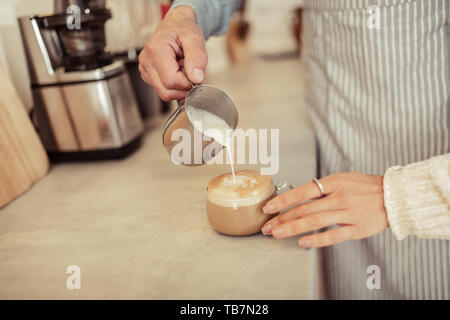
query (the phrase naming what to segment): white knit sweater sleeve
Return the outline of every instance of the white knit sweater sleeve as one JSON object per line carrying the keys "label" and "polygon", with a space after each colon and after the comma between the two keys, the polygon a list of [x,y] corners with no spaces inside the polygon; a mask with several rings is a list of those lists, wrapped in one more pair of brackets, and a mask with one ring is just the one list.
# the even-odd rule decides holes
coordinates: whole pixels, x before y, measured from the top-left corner
{"label": "white knit sweater sleeve", "polygon": [[450,153],[443,155],[434,157],[424,161],[415,163],[402,167],[397,166],[389,168],[386,172],[384,178],[384,201],[389,223],[392,231],[397,240],[401,240],[410,234],[421,238],[450,239],[450,178],[449,174],[450,162]]}

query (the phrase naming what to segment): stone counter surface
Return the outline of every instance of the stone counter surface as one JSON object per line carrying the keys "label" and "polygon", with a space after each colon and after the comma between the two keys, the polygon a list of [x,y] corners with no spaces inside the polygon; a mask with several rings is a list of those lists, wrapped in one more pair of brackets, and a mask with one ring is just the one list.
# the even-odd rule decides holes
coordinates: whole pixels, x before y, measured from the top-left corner
{"label": "stone counter surface", "polygon": [[[260,235],[244,237],[230,237],[219,234],[210,228],[205,213],[206,185],[211,178],[230,170],[228,165],[193,167],[175,166],[161,144],[162,118],[148,123],[142,148],[124,160],[87,163],[55,164],[48,175],[21,197],[0,210],[0,299],[309,299],[312,294],[312,251],[297,247],[297,238],[278,240]],[[301,99],[301,70],[298,60],[287,60],[279,62],[256,61],[248,65],[230,69],[223,73],[210,76],[207,82],[223,89],[232,96],[239,110],[239,126],[243,128],[280,128],[280,172],[272,178],[277,183],[286,180],[293,184],[307,183],[314,177],[315,167],[313,134],[307,122]],[[70,290],[66,288],[67,268],[70,264],[81,267],[81,290]],[[237,166],[241,170],[249,166]]]}

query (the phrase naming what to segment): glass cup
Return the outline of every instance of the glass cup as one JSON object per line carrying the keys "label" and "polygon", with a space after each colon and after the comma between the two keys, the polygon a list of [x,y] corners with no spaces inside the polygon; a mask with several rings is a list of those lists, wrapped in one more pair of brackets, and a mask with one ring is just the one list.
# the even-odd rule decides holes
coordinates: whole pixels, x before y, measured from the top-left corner
{"label": "glass cup", "polygon": [[258,171],[248,170],[236,171],[236,182],[235,184],[231,173],[227,173],[214,178],[208,182],[206,208],[208,220],[213,229],[223,234],[237,236],[249,235],[259,233],[262,227],[267,221],[276,216],[276,214],[265,214],[262,209],[266,202],[275,197],[278,191],[288,186],[287,182],[276,186],[269,175],[261,175]]}

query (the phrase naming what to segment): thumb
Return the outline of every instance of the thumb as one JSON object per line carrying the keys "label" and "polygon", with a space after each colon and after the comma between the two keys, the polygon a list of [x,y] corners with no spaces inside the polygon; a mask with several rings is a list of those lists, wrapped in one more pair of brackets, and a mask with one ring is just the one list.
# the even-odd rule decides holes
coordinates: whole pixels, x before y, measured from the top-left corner
{"label": "thumb", "polygon": [[191,34],[180,39],[183,48],[184,60],[184,66],[188,77],[191,82],[195,84],[201,84],[204,80],[205,75],[204,75],[207,63],[207,56],[205,46],[205,40],[202,34]]}

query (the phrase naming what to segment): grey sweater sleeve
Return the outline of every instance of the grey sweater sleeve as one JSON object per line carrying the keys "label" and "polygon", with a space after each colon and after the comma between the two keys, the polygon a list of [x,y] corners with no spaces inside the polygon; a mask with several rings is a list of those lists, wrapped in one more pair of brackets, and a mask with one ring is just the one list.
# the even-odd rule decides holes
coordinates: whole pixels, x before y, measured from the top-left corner
{"label": "grey sweater sleeve", "polygon": [[242,0],[175,0],[171,8],[172,9],[178,6],[185,5],[191,6],[196,12],[198,24],[202,31],[206,39],[212,35],[221,35],[227,31],[230,19],[233,13],[240,8]]}

